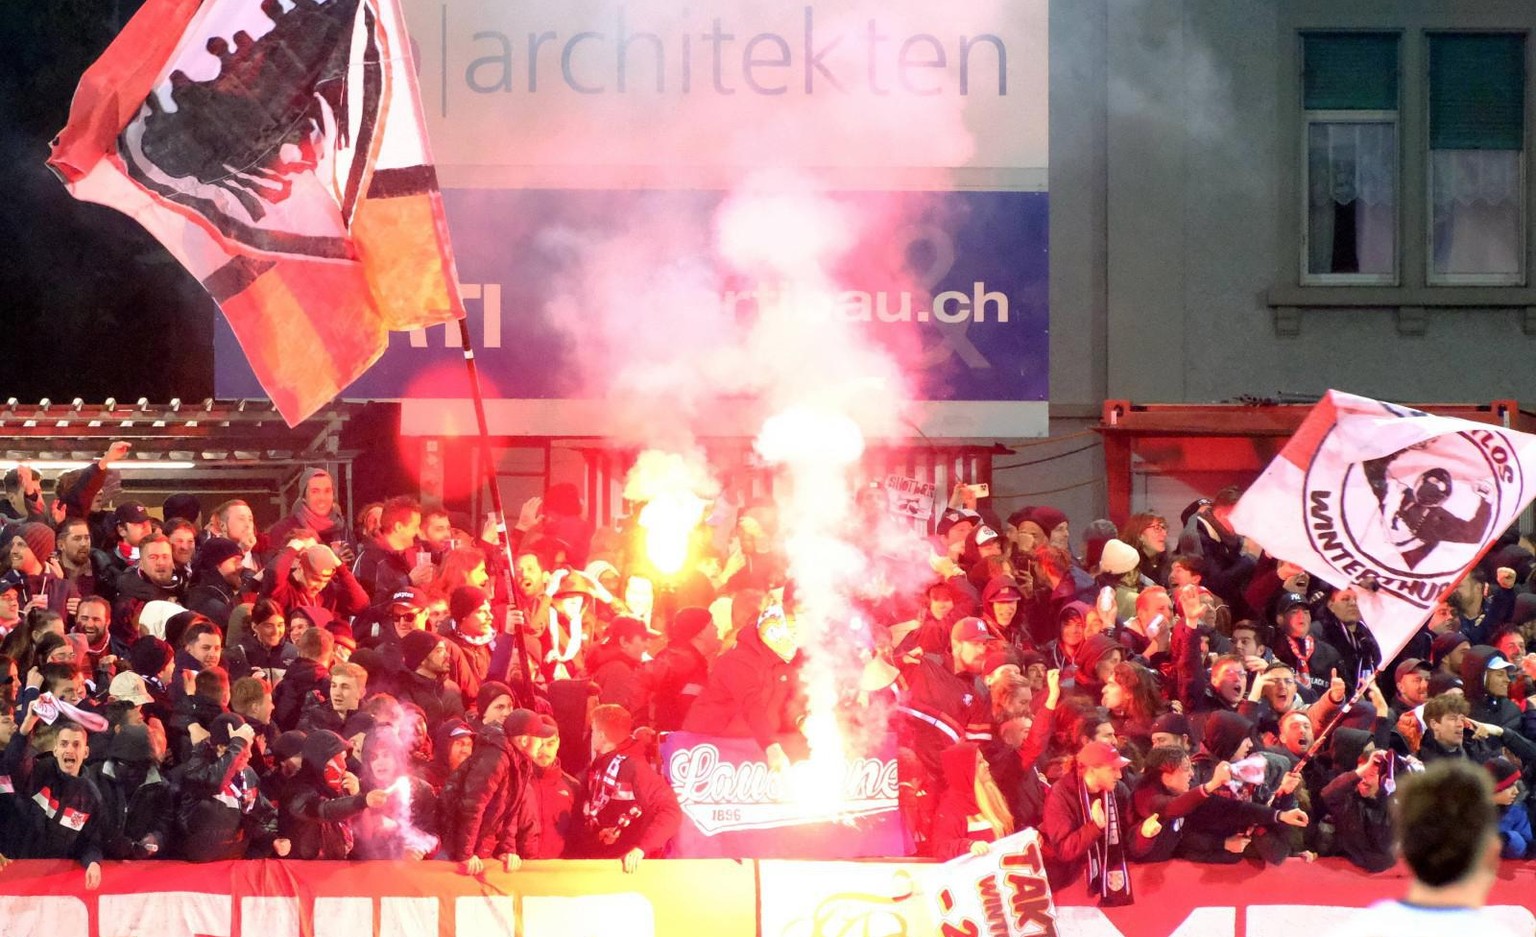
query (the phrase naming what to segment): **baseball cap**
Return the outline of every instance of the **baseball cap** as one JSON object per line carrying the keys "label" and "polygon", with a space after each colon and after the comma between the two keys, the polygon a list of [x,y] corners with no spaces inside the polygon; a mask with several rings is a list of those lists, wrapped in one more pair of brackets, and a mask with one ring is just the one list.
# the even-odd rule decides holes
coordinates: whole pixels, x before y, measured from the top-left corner
{"label": "baseball cap", "polygon": [[1496,655],[1489,658],[1486,665],[1486,670],[1502,670],[1512,668],[1513,664],[1506,658],[1500,655]]}
{"label": "baseball cap", "polygon": [[997,540],[1000,536],[997,532],[988,526],[982,525],[976,529],[974,537],[975,543],[978,547]]}
{"label": "baseball cap", "polygon": [[965,642],[986,642],[992,640],[993,636],[982,619],[973,616],[960,619],[953,626],[951,632],[951,640]]}
{"label": "baseball cap", "polygon": [[1277,614],[1284,614],[1298,607],[1310,607],[1305,597],[1298,593],[1288,592],[1282,594],[1278,600],[1276,606]]}
{"label": "baseball cap", "polygon": [[959,508],[949,508],[942,513],[936,527],[937,533],[944,534],[957,524],[967,522],[980,524],[980,515],[975,512]]}
{"label": "baseball cap", "polygon": [[1122,756],[1118,750],[1105,742],[1097,741],[1090,741],[1079,752],[1077,758],[1079,765],[1090,768],[1111,766],[1123,768],[1131,764],[1130,760]]}
{"label": "baseball cap", "polygon": [[144,505],[137,501],[126,501],[116,506],[113,515],[113,525],[132,523],[143,523],[152,519]]}
{"label": "baseball cap", "polygon": [[1408,658],[1400,663],[1394,672],[1394,680],[1398,681],[1407,675],[1415,671],[1421,670],[1427,673],[1432,672],[1433,668],[1426,662],[1418,658]]}
{"label": "baseball cap", "polygon": [[316,573],[324,573],[342,565],[341,561],[329,546],[321,545],[315,545],[306,549],[303,554],[305,566]]}
{"label": "baseball cap", "polygon": [[110,683],[108,693],[111,699],[130,702],[136,705],[146,705],[152,703],[153,699],[147,690],[145,682],[142,676],[129,670],[116,675]]}
{"label": "baseball cap", "polygon": [[390,601],[391,606],[404,606],[417,610],[425,609],[428,605],[426,594],[421,589],[414,587],[403,587],[391,596]]}
{"label": "baseball cap", "polygon": [[0,595],[13,589],[21,593],[23,602],[28,598],[28,591],[24,575],[20,571],[12,570],[0,576]]}
{"label": "baseball cap", "polygon": [[1151,723],[1150,732],[1187,736],[1191,735],[1191,725],[1187,716],[1183,714],[1170,711],[1159,716]]}

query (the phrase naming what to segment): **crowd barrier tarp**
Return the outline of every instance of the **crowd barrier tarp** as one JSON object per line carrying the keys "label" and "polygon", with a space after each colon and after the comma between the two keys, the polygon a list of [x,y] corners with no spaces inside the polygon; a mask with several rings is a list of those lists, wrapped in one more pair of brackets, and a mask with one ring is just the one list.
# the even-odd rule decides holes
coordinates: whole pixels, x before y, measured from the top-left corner
{"label": "crowd barrier tarp", "polygon": [[[1345,921],[1353,909],[1404,894],[1410,880],[1402,868],[1373,876],[1334,858],[1309,864],[1293,859],[1278,867],[1206,866],[1177,862],[1133,868],[1135,904],[1100,910],[1078,886],[1054,891],[1054,924],[1036,917],[1028,930],[994,926],[988,921],[937,921],[938,894],[965,873],[965,863],[649,860],[627,876],[615,861],[530,862],[513,874],[490,870],[479,880],[460,875],[447,863],[344,863],[269,861],[196,865],[173,862],[106,863],[100,890],[85,892],[83,870],[66,862],[21,861],[0,872],[0,937],[537,937],[688,937],[929,937],[1002,937],[1015,933],[1092,937],[1320,937]],[[1490,898],[1492,912],[1511,934],[1536,934],[1536,863],[1504,863]]]}
{"label": "crowd barrier tarp", "polygon": [[897,805],[898,785],[895,740],[887,739],[880,748],[848,759],[838,778],[820,777],[811,762],[801,762],[788,772],[771,772],[759,745],[753,739],[738,739],[674,732],[666,734],[661,745],[662,764],[686,817],[673,844],[673,854],[688,858],[785,858],[839,859],[901,855],[911,851]]}

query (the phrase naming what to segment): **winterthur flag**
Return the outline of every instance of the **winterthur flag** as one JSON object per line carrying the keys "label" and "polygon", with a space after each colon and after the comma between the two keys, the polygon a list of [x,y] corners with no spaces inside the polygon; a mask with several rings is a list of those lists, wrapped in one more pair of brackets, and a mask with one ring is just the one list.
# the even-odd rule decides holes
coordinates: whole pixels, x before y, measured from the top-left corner
{"label": "winterthur flag", "polygon": [[1275,556],[1298,563],[1313,575],[1335,584],[1355,584],[1362,616],[1380,646],[1384,659],[1390,660],[1419,628],[1438,599],[1452,587],[1536,495],[1536,436],[1471,421],[1444,417],[1330,390],[1233,510],[1232,525]]}
{"label": "winterthur flag", "polygon": [[49,164],[75,197],[121,210],[146,227],[208,290],[228,318],[259,380],[290,426],[305,419],[369,367],[386,348],[388,331],[410,329],[463,317],[437,182],[428,151],[414,66],[398,0],[148,0],[79,82],[68,124],[54,142]]}

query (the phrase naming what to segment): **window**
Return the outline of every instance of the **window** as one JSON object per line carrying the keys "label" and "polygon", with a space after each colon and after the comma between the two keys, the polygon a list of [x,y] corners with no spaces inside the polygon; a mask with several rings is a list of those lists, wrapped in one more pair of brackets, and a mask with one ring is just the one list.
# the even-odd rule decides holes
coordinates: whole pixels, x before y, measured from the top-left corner
{"label": "window", "polygon": [[1524,280],[1524,183],[1525,37],[1511,34],[1431,34],[1428,38],[1429,84],[1429,211],[1428,280],[1435,284],[1522,284]]}
{"label": "window", "polygon": [[1397,283],[1398,171],[1398,36],[1384,33],[1312,33],[1303,35],[1303,102],[1305,121],[1304,191],[1306,195],[1302,282],[1310,284]]}

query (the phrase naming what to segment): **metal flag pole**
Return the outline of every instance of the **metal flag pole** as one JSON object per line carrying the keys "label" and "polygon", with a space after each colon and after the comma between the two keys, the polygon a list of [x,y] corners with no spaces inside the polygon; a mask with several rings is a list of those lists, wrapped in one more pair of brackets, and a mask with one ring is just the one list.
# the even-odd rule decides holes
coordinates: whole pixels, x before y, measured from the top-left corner
{"label": "metal flag pole", "polygon": [[[502,553],[502,578],[509,604],[516,605],[516,594],[513,580],[514,560],[490,442],[488,423],[467,317],[457,319],[472,401],[476,418],[481,459],[492,502],[497,540]],[[522,676],[522,707],[533,709],[534,697],[530,663],[528,658],[523,615],[514,616],[512,637],[516,644],[515,653]]]}

